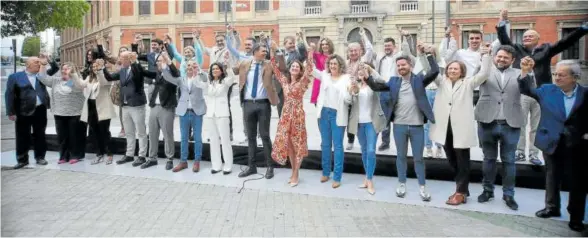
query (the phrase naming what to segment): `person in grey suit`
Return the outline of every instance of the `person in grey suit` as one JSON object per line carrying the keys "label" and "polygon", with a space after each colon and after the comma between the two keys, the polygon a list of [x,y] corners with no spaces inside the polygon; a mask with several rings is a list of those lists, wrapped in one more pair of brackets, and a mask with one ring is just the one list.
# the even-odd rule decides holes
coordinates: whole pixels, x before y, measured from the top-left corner
{"label": "person in grey suit", "polygon": [[515,211],[519,208],[514,198],[514,191],[516,171],[515,164],[515,153],[519,139],[520,129],[524,125],[524,121],[520,99],[521,95],[519,89],[517,79],[521,73],[520,69],[511,68],[515,51],[511,46],[503,45],[498,50],[494,58],[495,67],[492,68],[489,78],[480,86],[480,97],[475,109],[475,118],[478,123],[478,136],[484,154],[483,169],[483,185],[484,191],[478,198],[478,202],[482,203],[488,201],[494,197],[494,183],[497,172],[497,167],[496,163],[498,155],[498,148],[500,143],[500,156],[505,172],[503,179],[503,199],[508,207]]}
{"label": "person in grey suit", "polygon": [[199,65],[194,60],[189,60],[187,64],[185,77],[176,77],[172,75],[171,67],[163,68],[162,75],[165,80],[179,87],[179,98],[175,113],[180,117],[180,127],[181,141],[180,145],[181,153],[180,158],[181,162],[173,168],[172,172],[178,172],[188,167],[187,162],[189,149],[189,145],[188,141],[190,136],[190,131],[194,132],[194,146],[195,160],[192,168],[193,172],[198,172],[200,168],[200,162],[202,155],[202,132],[203,116],[206,112],[207,108],[202,89],[198,81],[206,81],[206,74],[201,70]]}

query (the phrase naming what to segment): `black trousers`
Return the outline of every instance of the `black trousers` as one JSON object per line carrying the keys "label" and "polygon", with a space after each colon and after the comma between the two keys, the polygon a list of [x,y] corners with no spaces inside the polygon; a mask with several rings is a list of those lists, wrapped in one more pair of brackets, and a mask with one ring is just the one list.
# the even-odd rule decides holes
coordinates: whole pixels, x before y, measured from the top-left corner
{"label": "black trousers", "polygon": [[545,162],[546,176],[546,190],[545,198],[546,208],[554,209],[559,211],[561,207],[560,189],[563,182],[568,182],[569,186],[569,197],[567,209],[570,215],[570,221],[582,222],[584,217],[585,211],[587,191],[588,186],[586,182],[588,179],[588,163],[586,160],[586,143],[578,148],[570,148],[565,145],[566,137],[562,136],[553,154],[549,155],[545,153],[543,154]]}
{"label": "black trousers", "polygon": [[72,158],[74,159],[78,159],[82,158],[82,153],[81,149],[85,141],[80,140],[80,116],[62,116],[54,115],[56,129],[59,146],[60,160],[64,160],[68,161]]}
{"label": "black trousers", "polygon": [[268,167],[273,167],[273,162],[271,158],[272,148],[272,144],[269,131],[271,118],[271,106],[268,99],[260,100],[255,101],[251,100],[245,100],[243,109],[246,119],[248,146],[248,159],[249,157],[248,166],[251,167],[256,167],[255,157],[257,146],[257,141],[256,139],[259,125],[259,133],[260,133],[263,145],[264,156]]}
{"label": "black trousers", "polygon": [[231,108],[231,97],[233,86],[237,85],[237,83],[233,83],[229,89],[227,93],[228,104],[229,108],[229,126],[231,138],[232,138],[233,132],[233,124]]}
{"label": "black trousers", "polygon": [[39,105],[31,116],[26,116],[18,115],[15,123],[16,141],[16,150],[18,162],[28,163],[28,152],[32,144],[34,148],[34,159],[44,159],[47,149],[45,132],[47,124],[47,108],[43,105]]}
{"label": "black trousers", "polygon": [[110,123],[110,119],[99,121],[98,118],[98,114],[96,108],[96,100],[88,100],[88,124],[93,132],[93,136],[97,147],[97,156],[112,156],[111,147],[111,134],[109,129]]}
{"label": "black trousers", "polygon": [[[348,132],[347,135],[348,143],[353,144],[355,139],[355,135],[351,133]],[[348,110],[348,115],[351,115],[351,105]]]}
{"label": "black trousers", "polygon": [[460,149],[454,148],[453,141],[453,134],[451,124],[451,120],[449,119],[446,138],[444,149],[448,160],[450,164],[454,170],[456,174],[455,178],[456,184],[456,192],[461,193],[467,195],[469,194],[469,184],[470,162],[470,149]]}
{"label": "black trousers", "polygon": [[278,90],[278,95],[279,101],[277,107],[278,114],[280,118],[281,118],[283,106],[284,104],[284,97],[283,90],[281,87],[279,91]]}

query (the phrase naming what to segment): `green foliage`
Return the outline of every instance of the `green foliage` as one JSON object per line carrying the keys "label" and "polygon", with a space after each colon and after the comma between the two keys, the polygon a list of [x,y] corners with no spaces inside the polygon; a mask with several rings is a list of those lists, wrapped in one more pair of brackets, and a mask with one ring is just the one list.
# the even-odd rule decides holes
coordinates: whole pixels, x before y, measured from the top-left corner
{"label": "green foliage", "polygon": [[90,9],[90,4],[83,0],[70,0],[66,1],[0,1],[1,17],[2,22],[1,33],[2,37],[27,34],[35,34],[50,28],[57,30],[63,30],[70,27],[77,28],[83,27],[84,16]]}
{"label": "green foliage", "polygon": [[32,37],[27,37],[25,38],[23,43],[21,55],[24,56],[38,56],[40,53],[41,45],[41,41],[39,36],[34,36]]}

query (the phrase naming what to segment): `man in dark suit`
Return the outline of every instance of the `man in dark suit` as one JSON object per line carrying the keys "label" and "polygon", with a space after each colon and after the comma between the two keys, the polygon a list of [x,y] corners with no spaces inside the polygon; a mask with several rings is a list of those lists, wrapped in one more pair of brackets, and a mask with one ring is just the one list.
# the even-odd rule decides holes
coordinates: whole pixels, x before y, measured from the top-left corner
{"label": "man in dark suit", "polygon": [[[568,211],[570,215],[569,227],[573,230],[580,231],[584,230],[583,220],[585,211],[586,195],[586,158],[585,124],[586,106],[581,103],[585,101],[587,90],[576,82],[580,78],[581,70],[580,66],[576,61],[567,60],[561,61],[556,65],[555,84],[545,84],[538,88],[532,88],[529,80],[535,80],[531,78],[527,80],[522,79],[533,70],[534,63],[531,57],[526,57],[521,60],[521,79],[519,85],[521,93],[533,98],[539,102],[541,109],[541,118],[536,137],[535,144],[543,153],[546,170],[546,185],[545,208],[536,213],[537,217],[545,218],[561,216],[560,186],[564,179],[565,174],[571,174],[564,169],[571,166],[571,173],[572,178],[568,204]],[[581,120],[580,116],[584,117],[584,121]]]}
{"label": "man in dark suit", "polygon": [[[156,73],[144,69],[137,61],[137,54],[134,52],[123,52],[121,55],[122,68],[119,72],[112,74],[106,71],[104,72],[106,80],[111,81],[121,80],[121,93],[120,97],[122,102],[123,122],[126,133],[127,150],[124,157],[115,163],[122,164],[133,161],[133,166],[140,166],[146,162],[147,149],[148,145],[145,122],[146,114],[146,96],[144,90],[144,82],[145,78],[156,78]],[[135,140],[137,135],[139,142],[139,154],[138,159],[134,160],[136,141]]]}
{"label": "man in dark suit", "polygon": [[47,148],[45,135],[45,131],[47,124],[47,111],[50,107],[50,98],[45,86],[37,78],[37,73],[40,71],[41,61],[38,57],[32,57],[27,60],[25,71],[17,72],[10,75],[7,82],[5,96],[6,111],[8,116],[11,121],[15,121],[16,147],[17,164],[13,169],[21,169],[29,164],[28,152],[31,146],[31,128],[34,150],[34,157],[38,165],[47,165],[45,158]]}
{"label": "man in dark suit", "polygon": [[[522,43],[516,43],[512,42],[508,35],[507,29],[508,19],[508,14],[507,10],[502,10],[500,16],[499,22],[497,26],[497,36],[501,45],[509,45],[515,48],[513,68],[519,68],[521,59],[527,56],[531,57],[535,63],[533,71],[538,88],[544,84],[552,84],[551,67],[551,59],[558,54],[570,47],[588,32],[588,24],[584,25],[554,44],[546,43],[539,45],[540,36],[537,31],[531,29],[524,32],[523,36]],[[530,115],[530,120],[531,130],[528,132],[531,138],[529,142],[533,143],[541,113],[537,102],[528,97],[522,96],[521,102],[526,126],[528,116]],[[517,161],[526,161],[525,151],[527,131],[525,125],[521,129],[520,137],[516,155]],[[530,147],[529,160],[532,164],[541,165],[541,161],[537,157],[538,150],[531,143]]]}

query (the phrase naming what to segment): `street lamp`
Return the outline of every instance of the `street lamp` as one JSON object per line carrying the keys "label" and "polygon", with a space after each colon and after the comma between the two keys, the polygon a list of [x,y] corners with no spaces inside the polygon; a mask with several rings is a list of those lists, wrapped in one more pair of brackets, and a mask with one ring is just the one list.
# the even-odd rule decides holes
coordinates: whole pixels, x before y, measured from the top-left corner
{"label": "street lamp", "polygon": [[[232,1],[233,0],[225,0],[223,3],[224,7],[225,21],[225,25],[228,25],[228,17],[229,1],[231,1],[231,9],[232,11],[232,6],[234,5],[236,9],[239,8],[246,8],[247,6],[247,4],[241,3],[234,3]],[[234,25],[235,18],[235,14],[233,11],[232,18],[232,22]]]}

